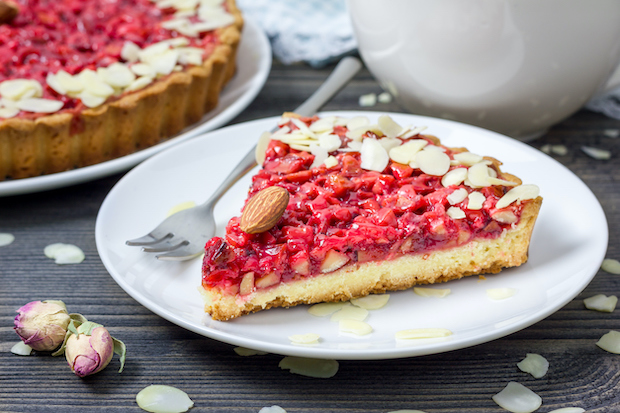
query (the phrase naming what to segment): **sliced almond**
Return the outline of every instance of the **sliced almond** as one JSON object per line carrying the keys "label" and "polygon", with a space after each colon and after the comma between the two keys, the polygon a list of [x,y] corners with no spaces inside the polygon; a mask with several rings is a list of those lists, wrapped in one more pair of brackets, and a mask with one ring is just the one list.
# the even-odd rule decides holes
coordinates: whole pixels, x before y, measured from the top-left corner
{"label": "sliced almond", "polygon": [[460,203],[465,200],[468,196],[468,194],[467,190],[463,188],[459,188],[448,195],[446,199],[447,199],[450,204],[453,205]]}
{"label": "sliced almond", "polygon": [[339,363],[334,360],[328,360],[297,357],[287,356],[280,361],[279,366],[282,369],[288,370],[292,373],[317,378],[329,378],[334,376],[337,372],[339,368]]}
{"label": "sliced almond", "polygon": [[343,143],[338,135],[330,134],[327,134],[318,136],[319,145],[323,148],[328,152],[332,152],[338,150]]}
{"label": "sliced almond", "polygon": [[429,144],[425,139],[414,139],[406,142],[399,146],[393,148],[389,150],[389,157],[394,161],[406,165],[415,159],[416,154]]}
{"label": "sliced almond", "polygon": [[333,322],[337,322],[348,319],[352,320],[363,321],[368,317],[369,312],[365,309],[360,307],[354,306],[344,306],[338,311],[334,313],[330,319]]}
{"label": "sliced almond", "polygon": [[114,63],[106,68],[107,70],[103,72],[104,81],[108,84],[114,87],[120,88],[124,88],[128,86],[134,82],[137,76],[125,65],[120,63]]}
{"label": "sliced almond", "polygon": [[107,99],[106,97],[94,95],[88,92],[84,91],[78,95],[78,96],[84,105],[90,108],[94,108],[99,106],[103,104]]}
{"label": "sliced almond", "polygon": [[549,362],[542,356],[538,354],[532,353],[528,353],[525,358],[521,362],[517,363],[517,367],[523,372],[531,374],[535,378],[541,378],[547,373],[549,366]]}
{"label": "sliced almond", "polygon": [[390,138],[394,138],[400,135],[403,130],[403,127],[393,120],[390,116],[386,115],[381,115],[378,119],[378,125],[381,130],[386,137]]}
{"label": "sliced almond", "polygon": [[466,215],[463,210],[457,207],[452,206],[447,209],[446,213],[450,218],[455,219],[462,219],[466,218]]}
{"label": "sliced almond", "polygon": [[56,243],[48,245],[44,249],[44,255],[49,258],[54,259],[56,264],[62,265],[63,264],[77,264],[82,262],[85,258],[83,251],[78,247],[72,244]]}
{"label": "sliced almond", "polygon": [[513,413],[531,413],[538,409],[542,404],[542,398],[531,390],[517,382],[509,382],[507,386],[501,391],[491,398],[501,407]]}
{"label": "sliced almond", "polygon": [[538,186],[531,184],[523,184],[525,185],[520,185],[513,188],[504,195],[496,204],[496,208],[504,208],[508,206],[514,202],[532,199],[538,197],[540,191]]}
{"label": "sliced almond", "polygon": [[194,404],[187,394],[181,390],[174,387],[163,385],[151,385],[140,391],[136,396],[136,401],[139,407],[149,412],[158,413],[166,413],[175,412],[179,413],[188,411]]}
{"label": "sliced almond", "polygon": [[22,356],[30,356],[33,350],[32,347],[31,347],[23,342],[24,341],[19,341],[11,347],[11,353]]}
{"label": "sliced almond", "polygon": [[489,181],[489,169],[485,163],[480,162],[473,165],[468,169],[468,173],[467,178],[473,187],[484,187],[491,186],[491,183]]}
{"label": "sliced almond", "polygon": [[280,277],[277,273],[273,272],[258,278],[255,282],[255,286],[258,288],[266,288],[276,284],[280,281]]}
{"label": "sliced almond", "polygon": [[370,125],[370,121],[368,117],[364,116],[357,116],[349,119],[345,118],[342,119],[347,123],[345,125],[349,131],[357,129],[365,126]]}
{"label": "sliced almond", "polygon": [[593,147],[585,146],[581,146],[581,150],[589,156],[595,159],[600,160],[607,160],[611,158],[611,152],[607,150]]}
{"label": "sliced almond", "polygon": [[604,259],[601,266],[601,269],[606,272],[613,274],[620,275],[620,263],[618,260],[612,259]]}
{"label": "sliced almond", "polygon": [[326,273],[334,271],[342,267],[349,262],[349,257],[345,254],[338,251],[332,249],[327,252],[325,257],[322,263],[321,262],[320,270],[322,273]]}
{"label": "sliced almond", "polygon": [[620,332],[612,330],[602,336],[596,344],[598,346],[602,349],[608,352],[616,354],[620,354]]}
{"label": "sliced almond", "polygon": [[482,193],[475,191],[468,195],[468,200],[467,209],[472,210],[478,210],[482,209],[483,205],[486,200],[486,198]]}
{"label": "sliced almond", "polygon": [[11,80],[7,80],[0,83],[0,96],[14,100],[21,100],[24,96],[33,97],[35,96],[40,97],[42,94],[42,87],[37,81],[28,79],[15,79]]}
{"label": "sliced almond", "polygon": [[347,302],[329,302],[327,303],[322,303],[316,304],[312,306],[308,309],[308,312],[313,315],[319,317],[323,317],[332,314],[346,306],[351,305]]}
{"label": "sliced almond", "polygon": [[248,202],[243,210],[240,222],[240,227],[242,231],[251,234],[261,233],[267,231],[276,225],[285,211],[289,201],[289,192],[284,188],[277,186],[273,186],[264,189],[255,194]]}
{"label": "sliced almond", "polygon": [[6,119],[11,118],[17,115],[17,114],[21,111],[17,108],[2,107],[1,109],[0,107],[0,118],[2,118]]}
{"label": "sliced almond", "polygon": [[378,172],[382,172],[387,166],[389,162],[389,157],[387,152],[379,142],[376,139],[368,138],[363,140],[360,152],[361,156],[361,168]]}
{"label": "sliced almond", "polygon": [[344,319],[339,321],[339,331],[345,333],[349,333],[361,336],[366,335],[372,333],[373,329],[369,324],[362,321],[355,320],[349,319]]}
{"label": "sliced almond", "polygon": [[487,288],[486,293],[489,298],[493,300],[503,300],[511,297],[515,295],[517,291],[516,289],[512,288],[494,288],[492,289],[488,289]]}
{"label": "sliced almond", "polygon": [[453,334],[450,330],[442,328],[419,328],[417,329],[408,329],[399,331],[395,333],[395,338],[399,340],[408,340],[436,338],[439,338],[451,336]]}
{"label": "sliced almond", "polygon": [[442,176],[447,173],[450,167],[450,159],[448,155],[438,150],[429,150],[428,148],[433,146],[428,146],[415,155],[415,161],[421,171],[426,174],[436,176]]}
{"label": "sliced almond", "polygon": [[468,173],[467,168],[456,168],[451,170],[445,174],[442,178],[441,182],[444,187],[448,187],[454,185],[459,185],[463,183],[467,177]]}
{"label": "sliced almond", "polygon": [[244,275],[240,284],[239,290],[239,294],[243,296],[250,294],[254,290],[255,284],[254,276],[254,272],[249,272]]}
{"label": "sliced almond", "polygon": [[481,156],[470,152],[460,152],[462,153],[457,153],[453,155],[453,157],[457,164],[462,165],[468,166],[472,166],[483,161],[485,159]]}
{"label": "sliced almond", "polygon": [[267,149],[272,135],[270,132],[263,132],[259,138],[256,146],[255,153],[255,158],[258,165],[260,166],[264,163]]}
{"label": "sliced almond", "polygon": [[148,62],[158,75],[167,75],[171,73],[176,65],[178,60],[179,54],[177,50],[170,49],[160,54],[155,58],[149,61]]}
{"label": "sliced almond", "polygon": [[333,156],[329,156],[325,159],[324,164],[327,168],[331,168],[337,166],[338,164],[338,159],[335,157]]}
{"label": "sliced almond", "polygon": [[425,297],[443,298],[451,293],[451,289],[440,289],[436,288],[418,287],[414,287],[414,293],[420,296]]}
{"label": "sliced almond", "polygon": [[382,308],[386,305],[389,300],[390,296],[389,294],[372,294],[367,296],[350,300],[353,305],[367,310],[376,310]]}
{"label": "sliced almond", "polygon": [[328,118],[322,118],[312,123],[309,127],[310,130],[315,133],[328,132],[332,133],[335,121],[335,117],[330,117]]}
{"label": "sliced almond", "polygon": [[26,99],[22,99],[17,102],[17,108],[18,108],[24,111],[36,113],[52,113],[56,112],[62,108],[64,104],[62,101],[58,101],[49,99],[37,98],[28,98]]}
{"label": "sliced almond", "polygon": [[13,243],[15,239],[15,237],[13,234],[7,233],[0,233],[0,247],[7,246]]}
{"label": "sliced almond", "polygon": [[504,211],[500,211],[494,212],[491,216],[492,218],[498,222],[505,224],[512,224],[517,222],[518,218],[512,211],[508,210],[502,210]]}
{"label": "sliced almond", "polygon": [[309,345],[318,344],[319,342],[320,337],[318,334],[312,333],[309,333],[305,334],[301,334],[293,335],[288,337],[292,344],[303,345]]}
{"label": "sliced almond", "polygon": [[599,294],[594,296],[584,299],[584,304],[587,309],[603,312],[611,313],[615,310],[618,300],[617,296],[606,296],[603,294]]}
{"label": "sliced almond", "polygon": [[121,58],[130,63],[137,62],[139,59],[139,54],[141,50],[139,46],[134,43],[129,41],[125,41],[121,50]]}

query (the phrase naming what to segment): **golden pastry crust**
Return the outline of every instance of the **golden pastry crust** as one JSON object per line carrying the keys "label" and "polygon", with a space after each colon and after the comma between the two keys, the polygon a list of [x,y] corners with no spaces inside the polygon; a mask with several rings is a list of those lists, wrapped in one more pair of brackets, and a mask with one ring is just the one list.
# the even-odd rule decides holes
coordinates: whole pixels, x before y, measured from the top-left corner
{"label": "golden pastry crust", "polygon": [[0,181],[9,177],[15,179],[59,172],[95,164],[123,156],[156,144],[171,137],[199,120],[217,105],[220,92],[235,73],[237,48],[241,37],[243,19],[233,0],[227,0],[228,11],[236,18],[233,25],[217,30],[219,41],[211,55],[199,66],[190,67],[183,71],[173,73],[138,91],[124,95],[118,99],[91,109],[85,109],[75,116],[70,113],[58,113],[32,119],[12,118],[0,121]]}
{"label": "golden pastry crust", "polygon": [[344,301],[374,293],[407,289],[415,285],[445,282],[476,274],[499,273],[503,268],[519,266],[527,261],[530,241],[535,222],[543,199],[538,197],[533,200],[526,201],[519,223],[512,228],[506,230],[496,239],[476,239],[459,246],[421,254],[407,254],[392,260],[349,264],[333,272],[277,285],[269,289],[256,291],[244,297],[220,294],[218,290],[208,291],[200,287],[205,303],[205,310],[215,320],[225,321],[246,314],[274,307],[285,307],[323,302]]}

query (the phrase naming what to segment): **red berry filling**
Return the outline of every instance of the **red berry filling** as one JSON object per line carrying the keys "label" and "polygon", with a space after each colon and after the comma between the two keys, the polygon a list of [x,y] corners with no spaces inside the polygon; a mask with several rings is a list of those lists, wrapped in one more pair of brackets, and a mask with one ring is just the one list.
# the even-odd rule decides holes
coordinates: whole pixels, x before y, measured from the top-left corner
{"label": "red berry filling", "polygon": [[[510,225],[492,218],[496,203],[511,187],[491,186],[475,189],[486,197],[482,209],[468,210],[468,198],[452,206],[446,198],[457,189],[464,188],[470,193],[475,190],[465,185],[442,186],[441,177],[425,174],[419,169],[391,161],[382,173],[361,169],[360,152],[332,152],[338,161],[337,165],[329,168],[324,165],[310,169],[315,156],[307,152],[296,150],[279,140],[270,140],[263,168],[254,176],[248,198],[266,187],[277,185],[287,189],[290,194],[288,207],[277,225],[267,232],[250,235],[239,229],[239,217],[232,218],[227,225],[225,239],[217,237],[206,243],[203,267],[203,284],[205,288],[218,288],[229,294],[248,293],[240,285],[245,275],[251,274],[257,288],[267,288],[278,283],[329,272],[345,264],[394,259],[405,254],[418,254],[461,245],[475,238],[496,238]],[[450,206],[460,207],[467,215],[462,219],[453,219],[446,212]],[[333,133],[337,134],[345,147],[349,140],[346,136],[347,128],[336,126]],[[517,218],[521,216],[522,204],[514,203],[501,211],[512,212]],[[318,118],[301,118],[308,126]],[[456,152],[448,148],[444,148],[451,159]],[[293,130],[298,128],[291,122],[285,125]],[[373,132],[367,132],[365,136],[377,138]],[[426,139],[432,144],[431,140],[419,135],[414,139]]]}

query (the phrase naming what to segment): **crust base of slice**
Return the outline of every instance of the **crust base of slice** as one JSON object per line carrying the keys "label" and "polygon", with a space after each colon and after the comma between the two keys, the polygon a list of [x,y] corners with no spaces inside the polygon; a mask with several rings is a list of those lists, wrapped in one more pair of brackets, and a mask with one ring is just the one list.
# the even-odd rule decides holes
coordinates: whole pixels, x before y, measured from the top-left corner
{"label": "crust base of slice", "polygon": [[205,300],[205,310],[213,319],[224,321],[246,314],[274,307],[285,307],[322,302],[344,301],[374,293],[407,289],[417,284],[429,284],[458,279],[469,275],[500,272],[504,268],[519,266],[527,261],[530,239],[543,198],[539,197],[529,202],[523,210],[520,222],[514,228],[504,231],[501,236],[495,239],[474,240],[461,246],[420,254],[409,254],[392,260],[349,265],[330,273],[278,285],[272,288],[251,293],[246,296],[224,295],[218,290],[200,290]]}

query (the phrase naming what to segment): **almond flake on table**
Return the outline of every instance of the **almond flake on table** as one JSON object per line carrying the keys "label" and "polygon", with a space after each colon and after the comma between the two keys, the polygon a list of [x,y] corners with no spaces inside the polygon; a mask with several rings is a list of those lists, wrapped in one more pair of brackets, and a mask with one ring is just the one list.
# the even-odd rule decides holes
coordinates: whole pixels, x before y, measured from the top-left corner
{"label": "almond flake on table", "polygon": [[606,272],[617,275],[620,275],[620,261],[613,259],[604,259],[601,266],[601,269]]}
{"label": "almond flake on table", "polygon": [[360,107],[371,107],[376,105],[377,101],[377,96],[374,92],[369,94],[361,95],[358,102]]}
{"label": "almond flake on table", "polygon": [[602,336],[596,344],[600,348],[608,352],[616,354],[620,354],[620,332],[612,330]]}
{"label": "almond flake on table", "polygon": [[597,311],[610,313],[614,311],[618,301],[618,298],[615,296],[606,296],[603,294],[600,294],[584,299],[584,304],[587,309]]}
{"label": "almond flake on table", "polygon": [[279,367],[284,370],[288,370],[292,373],[315,378],[329,378],[334,376],[337,372],[339,368],[339,363],[335,360],[317,359],[289,356],[282,358],[279,364]]}
{"label": "almond flake on table", "polygon": [[620,135],[620,129],[606,129],[603,131],[603,135],[610,138],[618,138]]}
{"label": "almond flake on table", "polygon": [[31,347],[23,342],[24,341],[20,341],[13,345],[10,351],[14,354],[16,355],[23,356],[30,356],[33,350],[32,347]]}
{"label": "almond flake on table", "polygon": [[83,251],[78,247],[72,244],[55,243],[49,245],[45,247],[44,252],[45,256],[49,258],[54,259],[56,264],[62,265],[63,264],[78,264],[82,262],[85,258]]}
{"label": "almond flake on table", "polygon": [[188,411],[194,404],[187,394],[181,390],[171,386],[163,385],[151,385],[140,391],[136,396],[136,401],[139,407],[146,411],[154,413],[180,413]]}
{"label": "almond flake on table", "polygon": [[383,103],[390,103],[392,100],[392,96],[391,94],[387,92],[382,92],[384,93],[380,93],[377,97],[378,102]]}
{"label": "almond flake on table", "polygon": [[519,383],[510,381],[504,389],[491,398],[501,407],[513,413],[531,413],[538,409],[542,404],[542,398],[531,390]]}
{"label": "almond flake on table", "polygon": [[593,147],[585,146],[581,146],[581,150],[589,156],[595,159],[600,160],[609,160],[611,157],[611,152],[607,150]]}
{"label": "almond flake on table", "polygon": [[9,233],[0,233],[0,247],[7,246],[13,243],[15,239],[14,235],[13,235]]}
{"label": "almond flake on table", "polygon": [[275,405],[268,407],[264,407],[258,412],[261,413],[287,413],[286,410],[285,410],[279,406]]}
{"label": "almond flake on table", "polygon": [[531,374],[535,378],[541,378],[547,373],[549,366],[549,362],[542,356],[538,354],[534,353],[528,353],[524,359],[521,362],[517,363],[517,367],[523,372]]}

